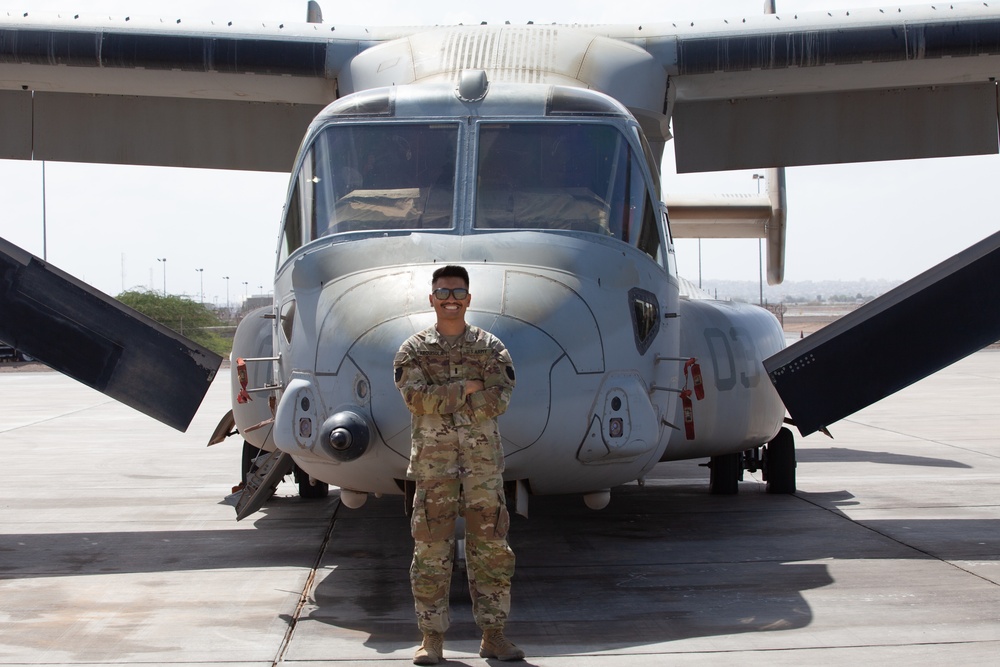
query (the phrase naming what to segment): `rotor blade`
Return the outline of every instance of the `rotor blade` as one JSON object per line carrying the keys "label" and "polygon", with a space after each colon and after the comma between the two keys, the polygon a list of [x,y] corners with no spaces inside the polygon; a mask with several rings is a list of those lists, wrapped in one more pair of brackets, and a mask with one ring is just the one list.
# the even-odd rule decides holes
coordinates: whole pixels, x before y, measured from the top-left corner
{"label": "rotor blade", "polygon": [[186,430],[206,393],[222,361],[221,357],[4,240],[0,238],[0,339],[53,368],[178,430]]}
{"label": "rotor blade", "polygon": [[1000,339],[1000,231],[762,362],[802,436],[815,432],[927,376]]}

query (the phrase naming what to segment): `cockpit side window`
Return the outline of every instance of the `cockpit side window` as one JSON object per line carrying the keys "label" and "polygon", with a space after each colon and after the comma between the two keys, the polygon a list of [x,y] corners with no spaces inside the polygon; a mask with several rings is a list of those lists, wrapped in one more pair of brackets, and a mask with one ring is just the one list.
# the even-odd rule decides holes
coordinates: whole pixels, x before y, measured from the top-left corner
{"label": "cockpit side window", "polygon": [[651,198],[646,173],[641,166],[645,156],[634,148],[616,125],[595,123],[530,123],[481,123],[479,130],[479,140],[475,228],[480,229],[529,229],[582,231],[616,238],[642,250],[655,259],[661,255],[656,207]]}
{"label": "cockpit side window", "polygon": [[639,155],[632,154],[630,170],[630,190],[628,218],[628,224],[624,226],[628,231],[628,236],[625,240],[655,259],[658,255],[660,247],[660,239],[658,231],[657,218],[658,209],[651,197],[642,174]]}
{"label": "cockpit side window", "polygon": [[291,190],[290,198],[285,208],[279,251],[279,265],[283,263],[294,251],[306,242],[302,218],[302,185],[301,180],[298,176]]}

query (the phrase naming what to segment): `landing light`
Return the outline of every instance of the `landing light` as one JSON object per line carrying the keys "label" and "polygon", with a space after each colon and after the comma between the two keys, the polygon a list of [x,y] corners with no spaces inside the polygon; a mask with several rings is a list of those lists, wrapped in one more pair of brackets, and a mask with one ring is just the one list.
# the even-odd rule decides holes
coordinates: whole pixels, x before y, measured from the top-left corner
{"label": "landing light", "polygon": [[341,489],[340,495],[341,501],[344,505],[351,509],[358,509],[366,503],[368,497],[367,493],[355,491],[347,489]]}
{"label": "landing light", "polygon": [[610,501],[610,490],[608,489],[584,494],[584,501],[588,508],[595,510],[605,509]]}

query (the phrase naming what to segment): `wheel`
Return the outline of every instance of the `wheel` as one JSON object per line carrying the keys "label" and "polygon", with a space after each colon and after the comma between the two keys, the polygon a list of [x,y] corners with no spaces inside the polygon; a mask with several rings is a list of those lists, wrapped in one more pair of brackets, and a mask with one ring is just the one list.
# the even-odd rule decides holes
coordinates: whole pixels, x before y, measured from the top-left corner
{"label": "wheel", "polygon": [[241,468],[241,481],[245,486],[254,461],[259,454],[263,451],[244,440],[243,446]]}
{"label": "wheel", "polygon": [[460,516],[456,518],[455,529],[455,545],[453,555],[453,572],[467,572],[466,551],[466,521],[464,517]]}
{"label": "wheel", "polygon": [[734,495],[738,493],[738,483],[741,476],[742,468],[741,453],[729,454],[711,457],[710,464],[710,493],[717,495]]}
{"label": "wheel", "polygon": [[772,441],[768,443],[764,457],[764,478],[767,482],[766,489],[767,493],[780,494],[794,494],[796,490],[796,464],[793,434],[786,428],[782,428]]}
{"label": "wheel", "polygon": [[297,484],[300,497],[306,499],[315,499],[326,498],[329,493],[329,483],[321,482],[310,483],[310,479],[308,474],[296,465],[294,471],[294,477]]}
{"label": "wheel", "polygon": [[409,519],[411,519],[413,514],[413,507],[416,488],[416,482],[412,480],[403,480],[404,515]]}

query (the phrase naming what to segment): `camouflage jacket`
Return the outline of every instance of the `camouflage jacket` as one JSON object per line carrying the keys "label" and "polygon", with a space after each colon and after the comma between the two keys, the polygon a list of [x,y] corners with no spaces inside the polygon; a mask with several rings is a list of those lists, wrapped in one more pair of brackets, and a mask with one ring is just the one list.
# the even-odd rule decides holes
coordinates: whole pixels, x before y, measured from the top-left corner
{"label": "camouflage jacket", "polygon": [[[469,324],[462,339],[453,347],[440,338],[435,326],[419,332],[404,342],[394,358],[395,381],[411,414],[411,453],[408,474],[417,479],[435,479],[498,474],[504,470],[504,458],[496,418],[506,411],[515,382],[514,369],[510,356],[502,342],[490,333]],[[465,396],[465,380],[482,380],[486,389]]]}

